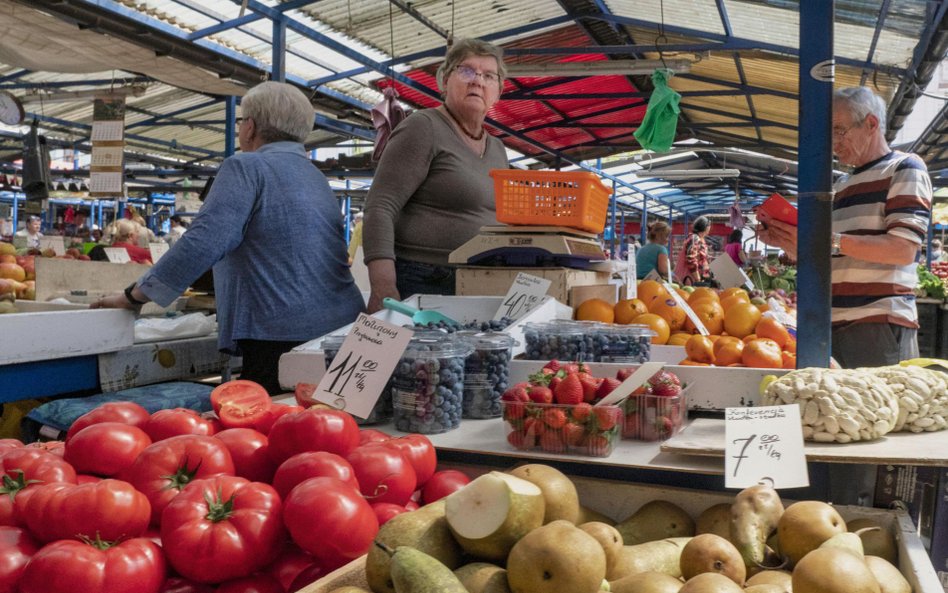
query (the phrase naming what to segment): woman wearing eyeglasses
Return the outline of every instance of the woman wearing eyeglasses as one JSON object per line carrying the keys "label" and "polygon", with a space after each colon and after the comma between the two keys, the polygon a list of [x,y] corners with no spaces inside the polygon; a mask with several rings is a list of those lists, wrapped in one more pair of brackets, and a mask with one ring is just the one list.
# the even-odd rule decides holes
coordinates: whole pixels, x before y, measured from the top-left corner
{"label": "woman wearing eyeglasses", "polygon": [[370,312],[379,311],[384,297],[403,298],[415,294],[454,294],[455,269],[448,264],[448,254],[478,233],[481,226],[496,224],[493,183],[489,170],[508,167],[505,147],[485,130],[484,121],[490,109],[500,97],[506,72],[501,48],[474,38],[456,41],[436,73],[444,101],[439,107],[414,112],[395,129],[384,150],[367,197],[363,227],[363,245],[371,283]]}

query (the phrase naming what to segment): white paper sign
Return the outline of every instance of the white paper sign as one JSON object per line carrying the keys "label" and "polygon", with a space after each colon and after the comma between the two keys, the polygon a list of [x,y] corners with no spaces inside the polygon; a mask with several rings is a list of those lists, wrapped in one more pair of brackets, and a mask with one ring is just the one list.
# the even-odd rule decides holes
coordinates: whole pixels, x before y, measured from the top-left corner
{"label": "white paper sign", "polygon": [[626,286],[626,299],[633,299],[637,298],[637,280],[636,257],[636,252],[634,244],[629,244],[627,252],[627,263]]}
{"label": "white paper sign", "polygon": [[124,151],[124,147],[120,146],[94,146],[91,155],[90,167],[120,167],[123,165]]}
{"label": "white paper sign", "polygon": [[726,408],[725,421],[725,487],[730,488],[745,488],[762,482],[771,482],[775,489],[805,487],[809,485],[807,466],[805,455],[799,404],[792,405]]}
{"label": "white paper sign", "polygon": [[92,127],[91,139],[93,142],[104,141],[122,141],[124,138],[124,120],[108,120],[106,121],[94,121]]}
{"label": "white paper sign", "polygon": [[709,335],[709,332],[699,317],[678,292],[670,283],[666,282],[664,284],[666,290],[675,301],[677,305],[685,311],[686,315],[701,335]]}
{"label": "white paper sign", "polygon": [[516,277],[502,302],[493,319],[498,320],[505,317],[515,320],[521,317],[538,305],[546,294],[551,282],[551,280],[520,272]]}
{"label": "white paper sign", "polygon": [[368,417],[398,363],[413,334],[413,330],[390,324],[364,314],[360,314],[312,396],[317,400],[362,418]]}
{"label": "white paper sign", "polygon": [[108,259],[112,263],[129,263],[131,260],[127,250],[121,247],[117,248],[113,247],[106,247],[104,250]]}
{"label": "white paper sign", "polygon": [[595,405],[613,405],[626,398],[658,372],[664,368],[664,363],[660,362],[645,362],[633,374],[628,377],[613,390]]}
{"label": "white paper sign", "polygon": [[160,258],[168,251],[169,247],[168,243],[160,242],[149,242],[149,250],[151,255],[151,259],[152,263],[157,263]]}
{"label": "white paper sign", "polygon": [[710,269],[714,275],[715,279],[720,283],[723,288],[743,286],[752,291],[754,287],[751,280],[741,268],[736,265],[729,255],[725,253],[714,259],[710,264]]}
{"label": "white paper sign", "polygon": [[57,256],[64,255],[65,253],[64,237],[55,235],[53,236],[44,236],[39,239],[39,247],[42,251],[48,248],[53,250]]}
{"label": "white paper sign", "polygon": [[120,172],[103,172],[91,171],[89,181],[89,189],[90,193],[123,194],[123,183],[124,175]]}

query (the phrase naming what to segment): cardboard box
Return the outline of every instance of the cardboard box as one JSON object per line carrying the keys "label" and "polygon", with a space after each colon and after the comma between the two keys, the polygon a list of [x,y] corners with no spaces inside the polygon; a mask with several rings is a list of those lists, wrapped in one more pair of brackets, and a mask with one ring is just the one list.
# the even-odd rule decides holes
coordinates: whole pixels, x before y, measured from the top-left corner
{"label": "cardboard box", "polygon": [[105,392],[118,391],[139,386],[170,381],[194,379],[221,372],[234,366],[239,366],[240,358],[234,358],[218,351],[218,337],[216,333],[208,336],[144,343],[125,348],[118,352],[100,355],[98,361],[101,390]]}
{"label": "cardboard box", "polygon": [[935,506],[934,524],[931,539],[930,555],[933,566],[940,580],[945,592],[948,593],[948,468],[939,468],[938,487]]}
{"label": "cardboard box", "polygon": [[606,271],[584,270],[568,268],[528,268],[484,267],[458,267],[456,275],[456,294],[460,296],[505,296],[517,275],[521,272],[551,280],[547,294],[560,302],[575,307],[576,303],[571,298],[570,290],[577,286],[610,284],[611,273]]}
{"label": "cardboard box", "polygon": [[[697,517],[703,510],[715,504],[732,502],[735,493],[699,491],[597,479],[572,477],[582,504],[615,520],[620,520],[629,516],[645,503],[656,500],[665,500],[678,505],[693,517]],[[845,519],[870,518],[878,522],[895,536],[899,552],[899,569],[916,592],[930,592],[939,590],[939,582],[931,563],[907,515],[902,511],[873,509],[864,507],[839,505],[835,507]],[[301,589],[300,593],[327,593],[346,585],[368,588],[365,578],[365,557],[363,556],[323,577],[312,584]]]}
{"label": "cardboard box", "polygon": [[879,508],[891,508],[896,507],[905,508],[915,526],[922,542],[927,549],[931,545],[939,475],[942,470],[938,467],[903,465],[881,465],[877,467],[875,492],[872,506]]}

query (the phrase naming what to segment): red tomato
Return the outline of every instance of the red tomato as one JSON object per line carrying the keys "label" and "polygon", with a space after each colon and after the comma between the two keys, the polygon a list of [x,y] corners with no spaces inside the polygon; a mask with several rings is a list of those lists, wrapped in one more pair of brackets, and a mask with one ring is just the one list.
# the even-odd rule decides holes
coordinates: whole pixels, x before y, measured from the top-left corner
{"label": "red tomato", "polygon": [[122,476],[136,488],[147,496],[152,508],[152,524],[159,524],[161,520],[161,513],[171,500],[191,481],[223,474],[234,475],[234,465],[229,452],[223,442],[208,436],[183,435],[156,442],[145,449]]}
{"label": "red tomato", "polygon": [[209,436],[214,434],[214,427],[212,422],[202,417],[196,411],[185,408],[176,408],[172,409],[157,410],[144,425],[143,430],[151,437],[152,441],[156,442],[176,436],[185,435],[196,435]]}
{"label": "red tomato", "polygon": [[321,566],[328,571],[366,553],[378,531],[378,521],[371,507],[356,489],[334,478],[318,477],[306,480],[295,487],[286,498],[284,509],[284,521],[295,543],[315,557]]}
{"label": "red tomato", "polygon": [[422,499],[425,504],[428,504],[446,496],[459,489],[470,482],[470,478],[462,472],[455,470],[443,470],[435,473],[428,481],[422,490]]}
{"label": "red tomato", "polygon": [[42,541],[49,542],[61,539],[84,538],[91,540],[99,538],[105,541],[113,541],[142,535],[147,528],[151,515],[151,507],[146,496],[125,481],[107,479],[96,482],[78,485],[59,483],[37,485],[23,502],[18,500],[17,508],[32,534]]}
{"label": "red tomato", "polygon": [[81,484],[99,482],[104,478],[98,476],[87,474],[77,474],[77,484]]}
{"label": "red tomato", "polygon": [[77,472],[88,473],[103,476],[115,476],[132,464],[140,453],[153,441],[142,429],[132,425],[113,422],[103,422],[88,426],[76,433],[66,446],[64,459],[73,465]]}
{"label": "red tomato", "polygon": [[372,442],[382,442],[390,440],[392,436],[379,430],[368,428],[362,428],[359,432],[359,438],[360,436],[359,444],[362,445]]}
{"label": "red tomato", "polygon": [[159,593],[216,593],[217,588],[211,585],[195,583],[187,579],[179,577],[170,577],[165,582]]}
{"label": "red tomato", "polygon": [[317,384],[298,383],[295,388],[294,392],[295,400],[300,407],[307,408],[313,406],[317,401],[313,398]]}
{"label": "red tomato", "polygon": [[39,484],[57,482],[76,483],[77,479],[76,473],[72,466],[56,455],[39,448],[28,447],[10,449],[0,452],[0,477],[3,481],[0,485],[0,525],[19,525],[23,524],[15,505],[16,498],[23,495],[23,492]]}
{"label": "red tomato", "polygon": [[31,557],[40,549],[40,544],[25,530],[17,527],[7,526],[0,526],[0,593],[14,593],[24,570]]}
{"label": "red tomato", "polygon": [[267,391],[262,386],[255,382],[247,380],[233,380],[221,384],[214,388],[210,395],[212,407],[224,426],[230,428],[238,428],[251,427],[266,415],[271,405],[271,398]]}
{"label": "red tomato", "polygon": [[87,543],[75,540],[60,540],[47,545],[34,555],[27,566],[19,585],[19,593],[75,593],[79,591],[111,593],[156,593],[160,591],[166,577],[166,564],[160,547],[147,539],[135,538],[111,546],[101,541]]}
{"label": "red tomato", "polygon": [[25,446],[24,443],[17,439],[11,438],[4,438],[0,440],[0,453],[8,449],[15,448],[21,448]]}
{"label": "red tomato", "polygon": [[370,504],[375,513],[380,525],[384,525],[391,518],[407,511],[406,507],[391,503],[381,502]]}
{"label": "red tomato", "polygon": [[276,420],[284,415],[302,412],[304,408],[297,405],[291,405],[276,403],[272,403],[267,414],[261,418],[255,423],[254,428],[264,434],[268,434]]}
{"label": "red tomato", "polygon": [[40,441],[31,443],[26,447],[42,450],[60,457],[64,457],[64,441],[55,440],[57,441]]}
{"label": "red tomato", "polygon": [[304,589],[316,581],[329,572],[318,564],[312,564],[299,573],[292,582],[287,590],[288,593],[295,593]]}
{"label": "red tomato", "polygon": [[268,439],[264,434],[249,428],[234,428],[221,431],[212,437],[222,441],[230,452],[235,468],[235,474],[251,481],[268,483],[272,480],[276,467],[268,453]]}
{"label": "red tomato", "polygon": [[217,589],[217,593],[285,593],[285,590],[279,581],[266,574],[260,574],[236,579],[222,583]]}
{"label": "red tomato", "polygon": [[286,543],[277,559],[266,568],[266,572],[280,583],[284,591],[288,590],[296,577],[305,569],[315,564],[315,560],[312,556],[301,550],[294,543]]}
{"label": "red tomato", "polygon": [[422,487],[435,472],[437,463],[435,447],[426,436],[419,434],[413,434],[403,437],[393,438],[384,442],[384,446],[398,450],[411,464],[416,474],[417,486]]}
{"label": "red tomato", "polygon": [[358,426],[350,414],[338,410],[321,408],[311,408],[299,413],[281,416],[273,425],[269,434],[270,454],[277,463],[281,463],[293,455],[307,451],[326,451],[345,457],[358,446],[359,436]]}
{"label": "red tomato", "polygon": [[125,401],[126,402],[110,402],[104,403],[76,419],[68,430],[65,438],[67,442],[77,433],[85,427],[102,422],[118,422],[139,427],[143,427],[150,417],[149,412],[137,403]]}
{"label": "red tomato", "polygon": [[350,463],[340,456],[322,451],[310,451],[295,455],[286,460],[278,467],[271,483],[284,500],[294,487],[305,480],[316,477],[332,477],[350,485],[355,489],[359,490],[359,484],[354,471]]}
{"label": "red tomato", "polygon": [[384,446],[384,444],[371,444],[358,447],[346,458],[352,466],[359,483],[362,494],[371,502],[387,502],[403,506],[410,498],[416,487],[416,479],[414,470],[411,464],[398,450]]}
{"label": "red tomato", "polygon": [[231,476],[219,476],[193,482],[168,504],[161,517],[161,541],[168,561],[178,574],[197,582],[218,583],[249,575],[267,565],[280,550],[285,533],[282,521],[282,504],[276,491],[269,485]]}

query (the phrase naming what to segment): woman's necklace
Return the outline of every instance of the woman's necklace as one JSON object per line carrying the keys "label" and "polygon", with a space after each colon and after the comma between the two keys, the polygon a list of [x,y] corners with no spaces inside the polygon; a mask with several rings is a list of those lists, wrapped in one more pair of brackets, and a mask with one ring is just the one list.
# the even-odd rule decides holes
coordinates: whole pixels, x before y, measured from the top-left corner
{"label": "woman's necklace", "polygon": [[445,110],[451,118],[458,126],[465,135],[475,141],[479,141],[483,139],[485,134],[485,129],[482,127],[478,135],[471,134],[449,108],[446,103],[442,103]]}

